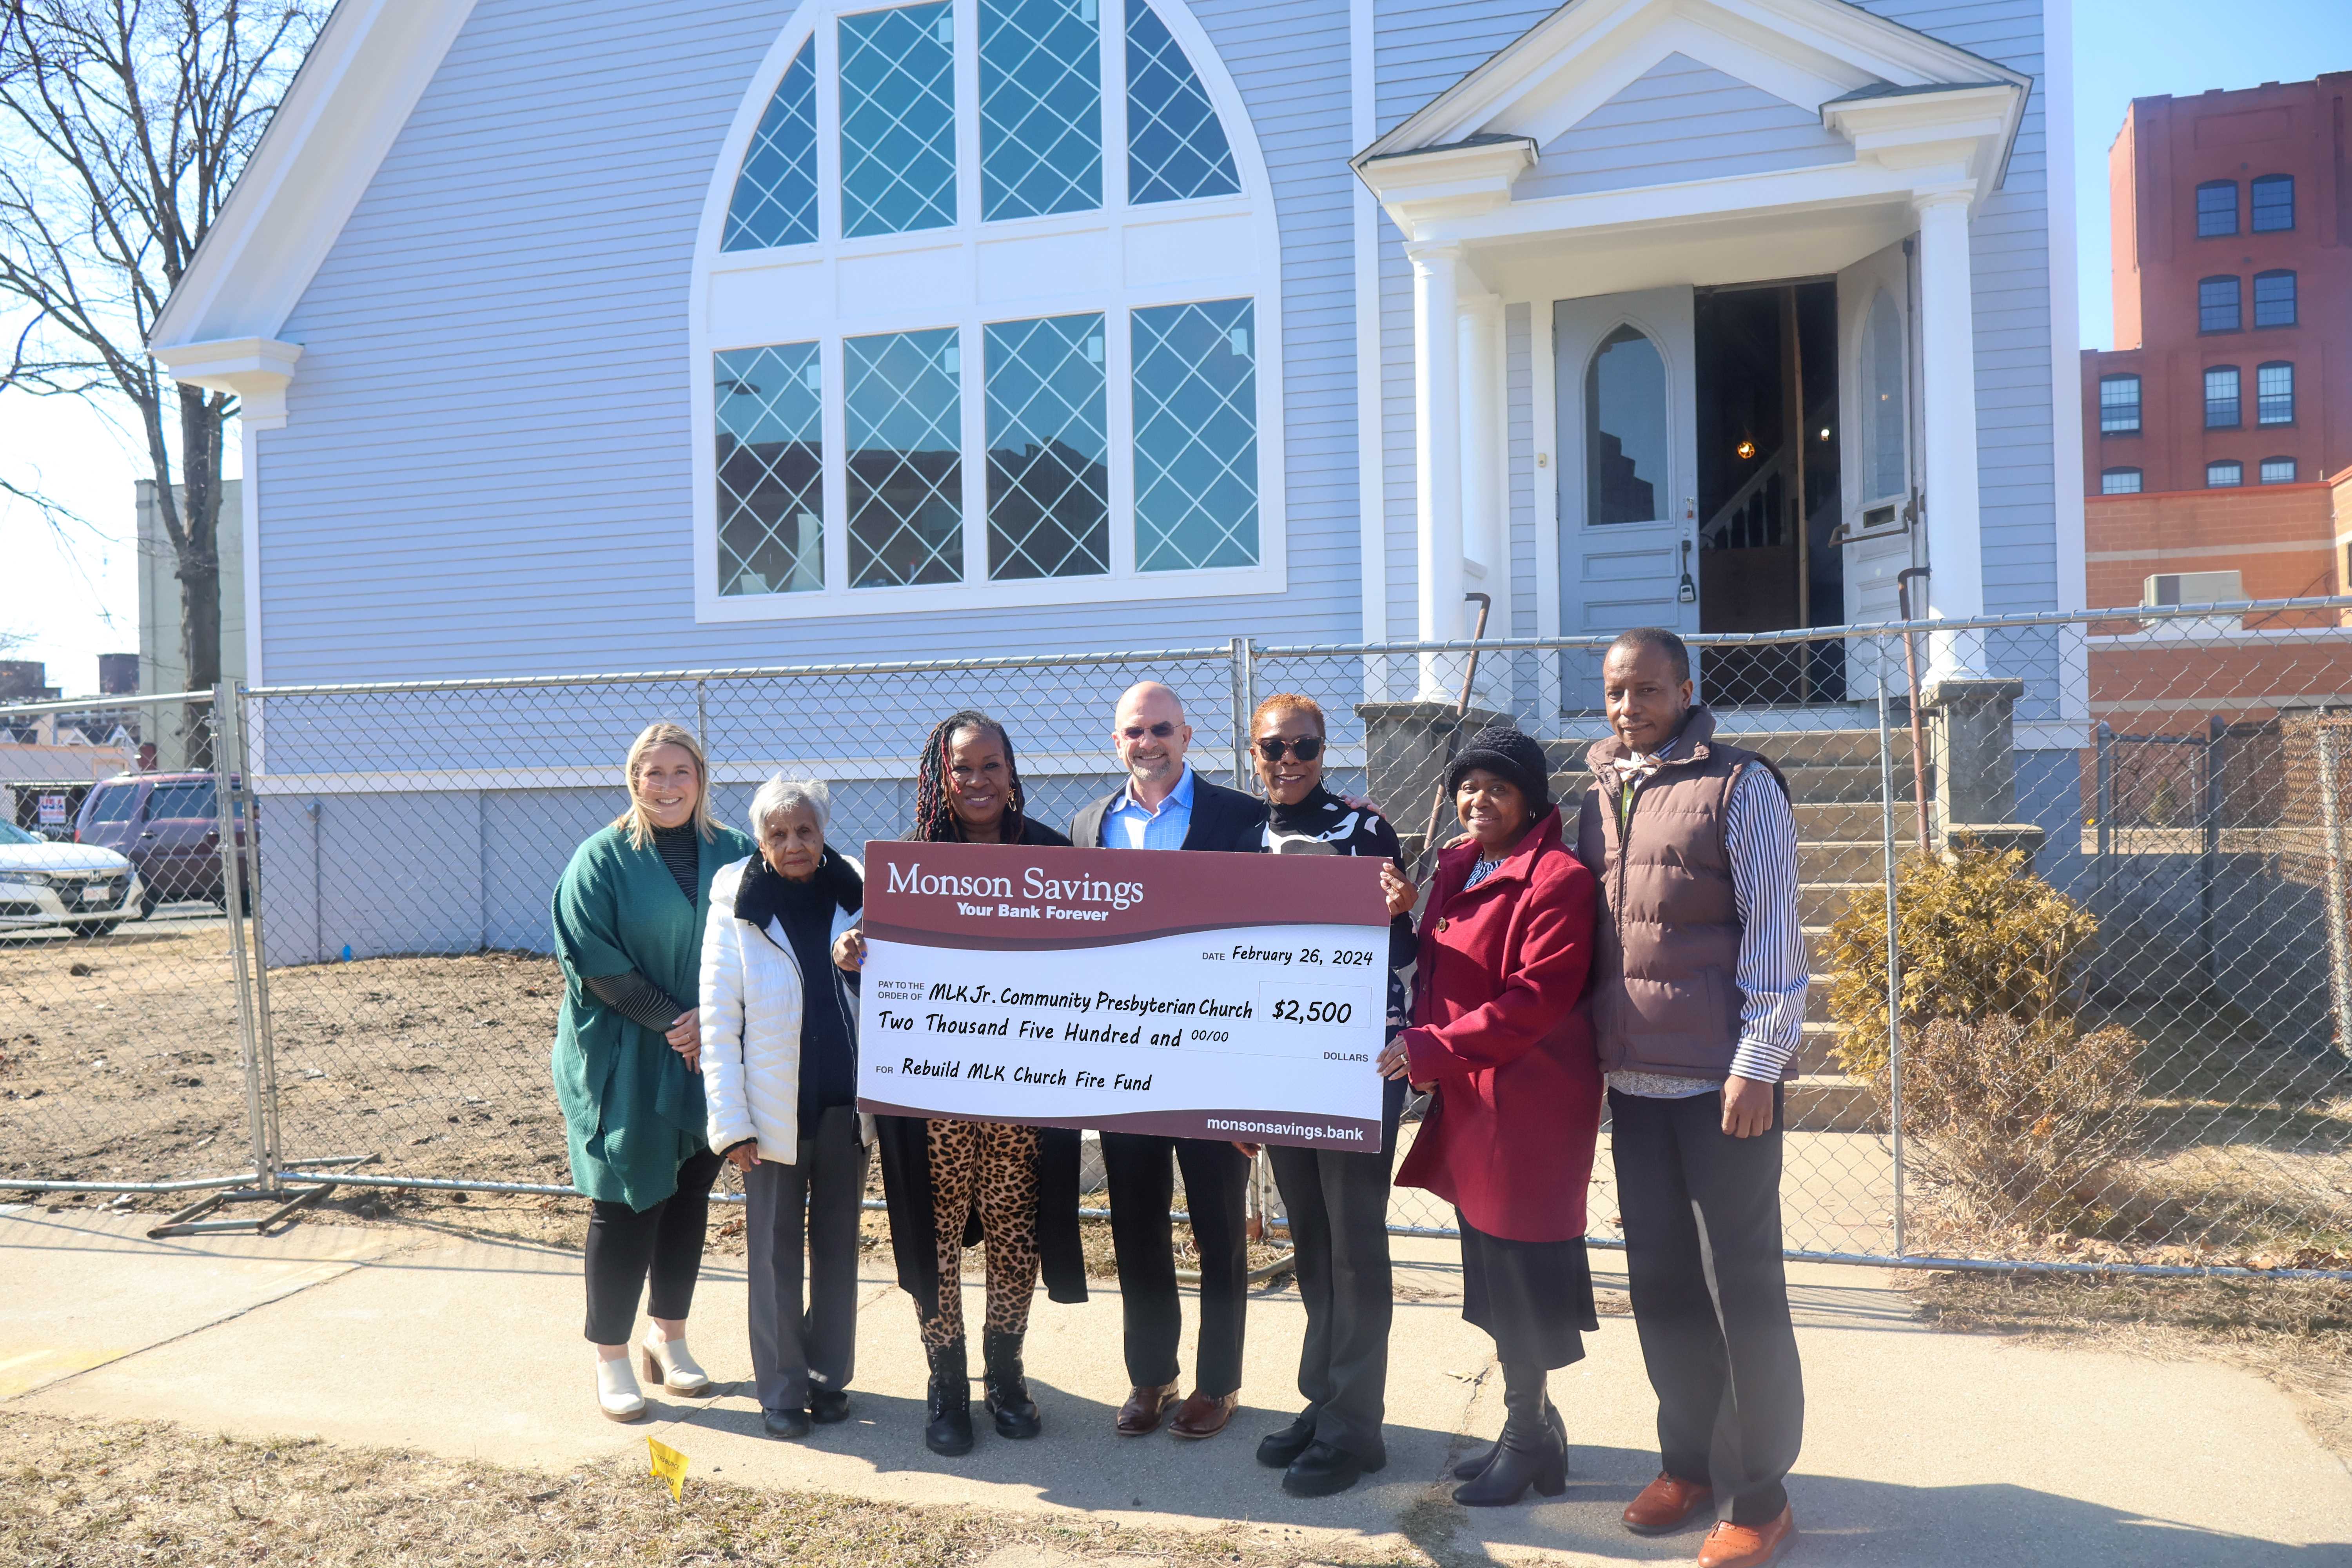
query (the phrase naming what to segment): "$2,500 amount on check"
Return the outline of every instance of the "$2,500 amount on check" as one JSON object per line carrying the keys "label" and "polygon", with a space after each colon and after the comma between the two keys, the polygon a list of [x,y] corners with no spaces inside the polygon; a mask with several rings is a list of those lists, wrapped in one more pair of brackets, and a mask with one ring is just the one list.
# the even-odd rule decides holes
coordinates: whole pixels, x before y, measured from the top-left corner
{"label": "$2,500 amount on check", "polygon": [[959,1118],[1318,1147],[1377,1149],[1382,1086],[1374,1066],[1384,1038],[1388,921],[1375,859],[891,842],[866,844],[866,962],[859,992],[859,1109],[876,1113]]}

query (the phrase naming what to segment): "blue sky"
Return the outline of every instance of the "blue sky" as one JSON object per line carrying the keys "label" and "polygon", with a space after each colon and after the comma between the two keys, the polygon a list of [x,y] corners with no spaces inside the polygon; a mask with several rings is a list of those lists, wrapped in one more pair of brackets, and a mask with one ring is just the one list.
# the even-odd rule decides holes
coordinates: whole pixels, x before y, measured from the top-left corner
{"label": "blue sky", "polygon": [[[2131,98],[2306,79],[2331,69],[2352,69],[2352,0],[2074,0],[2074,44],[2080,321],[2083,347],[2111,345],[2106,154]],[[29,633],[31,644],[11,656],[46,660],[51,681],[77,693],[95,689],[97,653],[137,648],[136,579],[131,531],[132,483],[142,469],[132,430],[77,405],[11,398],[0,406],[0,472],[36,479],[95,524],[60,538],[24,508],[0,497],[0,633]]]}

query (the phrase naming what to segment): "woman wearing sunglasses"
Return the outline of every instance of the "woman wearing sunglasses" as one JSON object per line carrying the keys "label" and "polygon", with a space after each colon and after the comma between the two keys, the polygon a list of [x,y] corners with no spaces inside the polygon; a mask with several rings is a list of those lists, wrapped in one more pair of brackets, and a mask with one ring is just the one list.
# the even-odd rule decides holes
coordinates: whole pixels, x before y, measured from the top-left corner
{"label": "woman wearing sunglasses", "polygon": [[[1386,1463],[1382,1427],[1388,1341],[1391,1319],[1391,1273],[1386,1227],[1391,1159],[1406,1084],[1398,1079],[1384,1084],[1381,1146],[1376,1151],[1342,1152],[1277,1146],[1269,1152],[1293,1240],[1296,1275],[1308,1317],[1297,1383],[1307,1406],[1291,1425],[1263,1438],[1257,1451],[1260,1463],[1285,1470],[1282,1485],[1292,1495],[1318,1496],[1339,1491]],[[1386,1022],[1391,1037],[1405,1025],[1405,994],[1400,972],[1412,963],[1417,947],[1410,912],[1417,894],[1398,868],[1402,851],[1394,828],[1373,805],[1337,796],[1323,784],[1327,734],[1324,713],[1312,699],[1288,692],[1265,699],[1252,716],[1254,763],[1271,807],[1262,847],[1276,854],[1339,854],[1379,858],[1391,927]]]}

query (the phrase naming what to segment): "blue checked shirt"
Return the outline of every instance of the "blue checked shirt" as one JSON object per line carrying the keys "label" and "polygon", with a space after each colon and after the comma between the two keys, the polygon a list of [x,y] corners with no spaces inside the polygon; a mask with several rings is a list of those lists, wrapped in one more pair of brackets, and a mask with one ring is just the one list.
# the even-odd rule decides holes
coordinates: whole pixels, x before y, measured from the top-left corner
{"label": "blue checked shirt", "polygon": [[1132,783],[1123,791],[1118,806],[1105,816],[1102,832],[1102,847],[1170,850],[1180,849],[1188,834],[1194,797],[1194,775],[1188,763],[1177,784],[1155,812],[1146,809],[1134,798]]}

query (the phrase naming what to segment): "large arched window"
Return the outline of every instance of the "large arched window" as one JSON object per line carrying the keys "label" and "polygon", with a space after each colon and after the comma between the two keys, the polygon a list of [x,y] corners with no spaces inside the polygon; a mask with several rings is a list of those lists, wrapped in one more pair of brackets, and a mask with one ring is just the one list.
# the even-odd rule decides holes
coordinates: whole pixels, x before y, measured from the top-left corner
{"label": "large arched window", "polygon": [[1234,90],[1181,0],[941,0],[877,7],[871,0],[812,0],[772,51],[726,144],[698,252],[692,327],[698,362],[698,609],[705,620],[1281,590],[1285,578],[1279,487],[1279,257],[1264,167]]}
{"label": "large arched window", "polygon": [[1882,289],[1875,296],[1864,321],[1861,342],[1862,486],[1865,504],[1904,496],[1907,489],[1905,458],[1906,433],[1905,345],[1899,316],[1887,292]]}
{"label": "large arched window", "polygon": [[1666,483],[1668,455],[1667,367],[1656,343],[1632,325],[1620,325],[1602,339],[1588,364],[1585,378],[1587,522],[1596,524],[1655,521],[1664,516],[1659,498]]}

